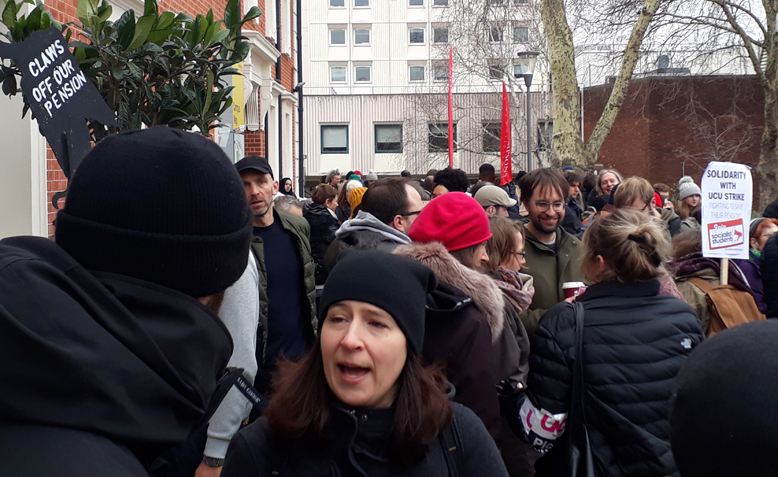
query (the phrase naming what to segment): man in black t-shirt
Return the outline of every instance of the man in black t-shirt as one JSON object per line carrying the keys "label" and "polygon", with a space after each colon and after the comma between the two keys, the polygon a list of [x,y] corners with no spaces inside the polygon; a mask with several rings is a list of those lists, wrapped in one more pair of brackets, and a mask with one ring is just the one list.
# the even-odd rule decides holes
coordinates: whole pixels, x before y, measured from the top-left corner
{"label": "man in black t-shirt", "polygon": [[260,319],[262,334],[258,335],[257,358],[259,368],[255,384],[260,392],[267,392],[270,375],[279,359],[297,359],[303,356],[313,342],[316,324],[314,269],[309,241],[310,227],[304,218],[292,214],[276,212],[273,207],[273,199],[280,188],[266,159],[258,156],[248,156],[237,162],[236,167],[242,179],[247,201],[254,215],[252,249],[256,257],[259,275]]}

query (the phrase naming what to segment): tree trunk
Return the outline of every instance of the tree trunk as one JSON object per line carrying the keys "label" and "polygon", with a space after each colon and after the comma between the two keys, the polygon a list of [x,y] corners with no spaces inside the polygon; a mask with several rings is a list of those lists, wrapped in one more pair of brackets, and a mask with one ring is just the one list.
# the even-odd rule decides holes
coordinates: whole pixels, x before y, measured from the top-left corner
{"label": "tree trunk", "polygon": [[626,97],[635,66],[639,58],[640,48],[647,29],[659,5],[659,0],[646,0],[632,31],[622,59],[622,65],[613,87],[608,101],[596,125],[585,146],[585,156],[586,166],[591,167],[597,160],[599,151],[611,129]]}
{"label": "tree trunk", "polygon": [[582,133],[580,129],[581,120],[580,100],[575,67],[575,57],[571,31],[567,22],[564,4],[564,0],[542,0],[540,10],[548,43],[550,60],[550,70],[553,82],[554,131],[553,140],[553,148],[559,160],[564,164],[576,164],[583,165],[583,150]]}
{"label": "tree trunk", "polygon": [[759,190],[760,196],[759,211],[763,211],[772,202],[778,197],[778,152],[776,146],[778,139],[778,79],[772,78],[770,87],[764,84],[765,102],[764,111],[765,125],[761,141],[760,159],[755,174],[759,181]]}

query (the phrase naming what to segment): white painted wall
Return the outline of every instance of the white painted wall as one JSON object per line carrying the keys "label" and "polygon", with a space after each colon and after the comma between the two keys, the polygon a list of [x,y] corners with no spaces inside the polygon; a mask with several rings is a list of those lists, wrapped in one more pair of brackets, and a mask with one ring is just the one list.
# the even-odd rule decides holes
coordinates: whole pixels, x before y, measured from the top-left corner
{"label": "white painted wall", "polygon": [[48,236],[47,211],[45,141],[39,132],[37,122],[30,119],[29,113],[25,119],[20,119],[22,108],[21,94],[12,99],[0,94],[0,142],[2,149],[0,156],[0,238],[19,235]]}

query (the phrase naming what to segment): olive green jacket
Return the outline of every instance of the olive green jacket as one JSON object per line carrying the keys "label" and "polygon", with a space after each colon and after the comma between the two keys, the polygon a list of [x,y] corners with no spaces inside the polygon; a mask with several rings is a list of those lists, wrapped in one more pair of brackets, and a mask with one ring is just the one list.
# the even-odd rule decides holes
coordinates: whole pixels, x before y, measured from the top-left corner
{"label": "olive green jacket", "polygon": [[[304,269],[303,277],[308,306],[301,306],[302,312],[300,319],[306,322],[310,321],[312,333],[310,335],[311,340],[316,334],[318,323],[316,312],[315,291],[315,269],[311,254],[311,248],[309,239],[310,233],[310,227],[307,221],[303,218],[293,214],[274,211],[274,220],[279,220],[284,230],[291,231],[297,240],[301,259]],[[257,259],[257,265],[259,276],[260,322],[262,326],[262,362],[264,362],[268,333],[268,309],[267,282],[267,270],[265,266],[264,244],[262,238],[256,235],[252,237],[251,247]]]}
{"label": "olive green jacket", "polygon": [[556,232],[556,252],[551,250],[526,230],[525,251],[526,264],[522,268],[521,272],[530,275],[534,278],[535,293],[529,309],[523,313],[521,317],[530,338],[534,335],[541,317],[548,309],[565,299],[562,287],[563,283],[571,281],[584,281],[581,266],[585,254],[580,240],[559,227]]}

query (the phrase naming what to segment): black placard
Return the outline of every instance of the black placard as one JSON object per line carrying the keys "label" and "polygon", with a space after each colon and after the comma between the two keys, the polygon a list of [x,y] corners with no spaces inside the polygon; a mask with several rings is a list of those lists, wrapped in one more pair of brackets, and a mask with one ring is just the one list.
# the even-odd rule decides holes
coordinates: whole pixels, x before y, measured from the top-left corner
{"label": "black placard", "polygon": [[21,87],[24,96],[38,123],[40,132],[48,141],[62,170],[69,179],[91,147],[91,139],[86,120],[96,120],[107,125],[116,125],[115,114],[107,105],[97,89],[80,69],[76,59],[71,53],[64,37],[55,27],[31,34],[23,43],[0,43],[0,58],[16,59],[22,74]]}

